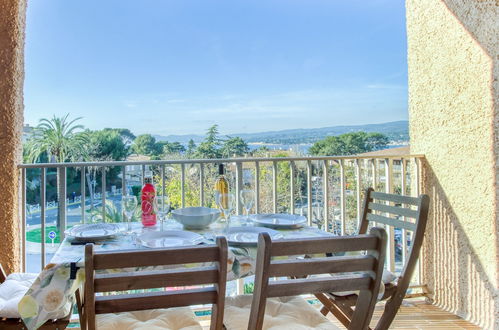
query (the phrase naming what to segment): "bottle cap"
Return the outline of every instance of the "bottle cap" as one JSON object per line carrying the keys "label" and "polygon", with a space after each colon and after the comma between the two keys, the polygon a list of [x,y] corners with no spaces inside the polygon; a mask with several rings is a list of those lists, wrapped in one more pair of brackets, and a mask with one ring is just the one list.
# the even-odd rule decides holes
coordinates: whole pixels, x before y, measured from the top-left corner
{"label": "bottle cap", "polygon": [[219,164],[219,175],[224,175],[225,173],[224,166],[223,164]]}

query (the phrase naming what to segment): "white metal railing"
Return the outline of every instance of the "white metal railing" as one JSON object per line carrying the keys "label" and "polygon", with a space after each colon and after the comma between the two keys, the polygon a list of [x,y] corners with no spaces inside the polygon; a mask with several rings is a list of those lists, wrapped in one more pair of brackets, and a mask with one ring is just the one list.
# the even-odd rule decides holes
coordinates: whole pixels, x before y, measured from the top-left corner
{"label": "white metal railing", "polygon": [[[22,205],[21,214],[23,270],[26,270],[28,261],[26,240],[27,220],[30,229],[39,225],[41,243],[39,245],[41,267],[45,267],[47,250],[46,243],[47,211],[51,212],[50,217],[59,217],[61,241],[64,237],[64,230],[67,225],[68,207],[79,203],[80,215],[79,222],[88,222],[87,207],[101,208],[102,220],[106,218],[106,199],[116,200],[123,194],[127,194],[128,181],[139,179],[137,183],[142,183],[147,169],[151,169],[160,183],[157,187],[157,192],[165,195],[168,181],[175,180],[180,182],[180,191],[176,191],[179,202],[177,207],[213,205],[210,184],[217,176],[214,164],[225,163],[236,198],[237,214],[242,214],[239,190],[249,184],[254,189],[256,198],[254,212],[278,212],[301,213],[307,216],[309,224],[341,235],[352,234],[357,230],[364,189],[370,186],[386,192],[417,196],[420,192],[419,181],[421,155],[375,157],[362,156],[316,157],[254,158],[173,160],[133,161],[25,164],[19,165],[22,180],[21,189]],[[399,233],[390,228],[388,234],[387,268],[394,272],[405,260],[409,246],[405,229]],[[67,195],[68,169],[80,175],[80,192],[71,204]],[[57,200],[47,200],[47,173],[50,169],[57,174]],[[38,204],[27,200],[27,177],[35,177],[39,183]],[[108,191],[108,169],[119,168],[118,180],[121,186]],[[100,178],[100,192],[95,191],[99,174]],[[70,225],[74,223],[75,213],[72,208]],[[132,168],[139,168],[139,172],[131,173]],[[197,198],[198,205],[189,205]],[[30,243],[30,255],[35,244]],[[95,174],[92,182],[90,172]],[[71,184],[77,184],[73,177]],[[30,191],[32,198],[37,195]],[[89,197],[94,203],[89,205]],[[421,279],[418,273],[416,279]]]}

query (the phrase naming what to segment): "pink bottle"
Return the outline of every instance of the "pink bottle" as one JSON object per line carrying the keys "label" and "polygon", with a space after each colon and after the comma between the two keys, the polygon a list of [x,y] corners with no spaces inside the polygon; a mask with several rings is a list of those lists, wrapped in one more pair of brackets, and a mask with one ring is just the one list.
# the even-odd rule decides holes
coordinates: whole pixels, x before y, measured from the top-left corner
{"label": "pink bottle", "polygon": [[152,226],[156,225],[157,221],[156,216],[154,209],[154,199],[156,194],[154,185],[152,183],[152,176],[148,176],[143,179],[145,183],[141,191],[141,199],[142,219],[142,223],[144,227]]}

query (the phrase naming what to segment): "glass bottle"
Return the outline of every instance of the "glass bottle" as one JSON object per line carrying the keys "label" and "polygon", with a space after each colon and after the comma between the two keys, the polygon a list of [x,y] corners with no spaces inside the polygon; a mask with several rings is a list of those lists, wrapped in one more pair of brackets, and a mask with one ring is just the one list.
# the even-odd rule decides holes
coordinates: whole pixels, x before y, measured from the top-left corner
{"label": "glass bottle", "polygon": [[157,221],[156,216],[154,209],[154,201],[156,193],[152,178],[152,173],[145,173],[144,181],[144,185],[141,191],[141,198],[142,218],[141,216],[143,226],[147,227],[156,225]]}
{"label": "glass bottle", "polygon": [[[221,194],[228,194],[229,192],[229,185],[228,181],[225,176],[225,168],[223,164],[219,164],[219,175],[215,183],[214,191],[215,195],[217,192]],[[224,207],[228,207],[225,205],[228,201],[224,200],[223,199]],[[222,213],[222,217],[224,216]]]}

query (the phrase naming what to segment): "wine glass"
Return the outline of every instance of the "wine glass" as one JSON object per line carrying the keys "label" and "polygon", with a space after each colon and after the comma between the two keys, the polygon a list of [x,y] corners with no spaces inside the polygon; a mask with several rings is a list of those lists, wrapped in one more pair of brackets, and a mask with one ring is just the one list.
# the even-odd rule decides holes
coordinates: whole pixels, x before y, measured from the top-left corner
{"label": "wine glass", "polygon": [[240,195],[241,201],[246,211],[246,224],[248,225],[250,221],[249,217],[250,211],[253,206],[255,199],[255,194],[253,190],[245,189],[240,191]]}
{"label": "wine glass", "polygon": [[221,193],[217,191],[215,194],[215,201],[217,205],[222,212],[222,216],[223,216],[226,223],[226,229],[227,231],[230,225],[230,216],[235,207],[235,198],[234,194],[230,193]]}
{"label": "wine glass", "polygon": [[137,197],[132,195],[122,196],[122,205],[123,211],[126,217],[127,223],[127,232],[125,233],[129,234],[132,233],[131,225],[131,221],[132,217],[134,214],[137,207]]}
{"label": "wine glass", "polygon": [[167,215],[169,213],[170,209],[170,201],[167,195],[163,196],[156,196],[154,202],[154,207],[155,211],[159,218],[161,224],[160,225],[160,231],[164,230],[163,229],[163,225]]}

